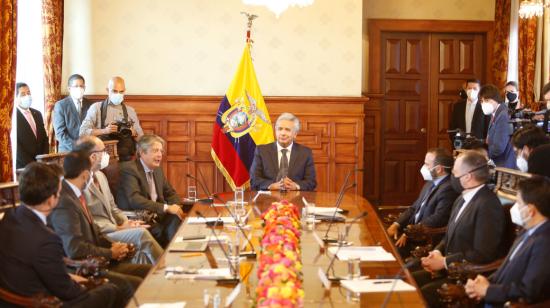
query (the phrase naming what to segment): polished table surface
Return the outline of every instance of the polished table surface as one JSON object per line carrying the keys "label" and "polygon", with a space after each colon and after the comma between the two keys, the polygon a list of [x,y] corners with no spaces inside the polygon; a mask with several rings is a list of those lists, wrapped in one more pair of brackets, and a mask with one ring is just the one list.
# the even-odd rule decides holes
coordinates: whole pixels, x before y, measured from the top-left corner
{"label": "polished table surface", "polygon": [[[235,285],[218,284],[214,281],[196,280],[169,280],[164,277],[165,266],[177,266],[199,268],[216,267],[218,262],[220,267],[227,267],[224,256],[218,245],[211,245],[206,254],[194,255],[167,251],[136,292],[135,299],[129,303],[128,308],[147,303],[165,303],[185,301],[188,307],[202,307],[204,290],[207,289],[210,296],[210,307],[212,307],[212,297],[219,289],[223,305],[225,297],[231,292]],[[334,283],[329,291],[324,290],[317,273],[319,268],[326,269],[331,257],[321,250],[310,231],[302,230],[301,244],[303,269],[304,307],[381,307],[387,293],[362,293],[359,302],[348,297],[350,292]],[[380,245],[396,257],[397,261],[387,262],[361,262],[361,274],[375,278],[379,275],[389,276],[398,274],[402,267],[403,262],[389,240],[375,210],[367,200],[358,195],[344,195],[341,207],[349,211],[348,220],[366,211],[368,215],[352,225],[348,238],[356,246]],[[248,202],[247,210],[255,204],[263,213],[274,201],[287,200],[302,208],[302,197],[318,206],[334,206],[338,194],[319,192],[289,192],[282,194],[274,191],[271,195],[261,195],[252,203],[255,192],[246,192],[245,197]],[[232,307],[251,307],[255,302],[255,288],[257,281],[255,260],[247,261],[241,261],[241,273],[244,277],[241,292],[233,303]],[[388,307],[424,307],[425,305],[419,290],[415,292],[394,292],[389,299]],[[189,225],[183,222],[176,236],[199,235],[211,236],[210,229],[203,224],[195,224]],[[258,252],[259,240],[262,235],[261,219],[252,210],[247,224],[252,226],[252,240]],[[197,216],[195,211],[199,211],[206,216],[211,217],[217,216],[213,208],[207,205],[197,204],[190,210],[189,216]],[[347,263],[336,260],[334,269],[337,275],[347,275]],[[329,223],[316,223],[315,231],[322,239]],[[337,223],[332,226],[330,236],[335,238],[344,223]],[[404,271],[405,280],[416,287],[408,271]],[[233,193],[224,193],[219,196],[225,200],[233,199]],[[234,231],[219,228],[216,232],[230,235]],[[216,208],[223,213],[223,207]]]}

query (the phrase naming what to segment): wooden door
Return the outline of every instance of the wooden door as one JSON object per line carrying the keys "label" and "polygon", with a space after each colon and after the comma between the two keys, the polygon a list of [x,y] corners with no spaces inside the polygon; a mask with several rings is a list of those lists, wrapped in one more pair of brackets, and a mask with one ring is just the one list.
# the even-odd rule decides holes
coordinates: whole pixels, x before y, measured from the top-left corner
{"label": "wooden door", "polygon": [[422,184],[419,170],[422,164],[427,148],[427,136],[429,87],[429,33],[386,32],[381,35],[381,86],[384,96],[382,104],[381,143],[381,195],[383,204],[393,204],[397,203],[405,205],[415,198]]}
{"label": "wooden door", "polygon": [[428,141],[429,147],[444,147],[451,149],[450,140],[447,133],[452,110],[451,106],[458,98],[458,92],[465,80],[473,78],[480,79],[483,85],[486,73],[484,62],[486,58],[485,43],[485,35],[477,33],[467,34],[463,34],[436,33],[430,35],[431,45],[430,51],[432,55],[430,58],[430,93],[429,116],[430,114]]}

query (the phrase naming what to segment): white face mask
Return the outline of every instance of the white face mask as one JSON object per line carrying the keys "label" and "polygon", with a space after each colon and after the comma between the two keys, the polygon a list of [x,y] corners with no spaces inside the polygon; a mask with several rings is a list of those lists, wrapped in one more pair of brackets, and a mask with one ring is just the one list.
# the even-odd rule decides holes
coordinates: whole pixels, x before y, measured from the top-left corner
{"label": "white face mask", "polygon": [[424,164],[420,170],[420,172],[422,176],[425,181],[432,181],[433,179],[433,177],[430,169],[425,165]]}
{"label": "white face mask", "polygon": [[527,172],[528,170],[528,163],[526,159],[522,156],[522,150],[518,155],[517,159],[516,160],[516,164],[519,170],[523,172]]}
{"label": "white face mask", "polygon": [[546,104],[547,111],[548,110],[550,110],[550,102],[549,100]]}
{"label": "white face mask", "polygon": [[120,93],[112,93],[109,98],[111,102],[115,105],[120,105],[122,103],[124,98],[124,94]]}
{"label": "white face mask", "polygon": [[101,158],[100,167],[100,169],[103,169],[107,167],[109,163],[109,159],[110,157],[108,153],[107,152],[103,152],[103,154]]}
{"label": "white face mask", "polygon": [[516,202],[512,207],[510,210],[511,218],[512,222],[517,225],[523,227],[525,227],[531,218],[532,217],[524,218],[522,217],[521,213],[523,209],[520,210],[518,203]]}
{"label": "white face mask", "polygon": [[32,99],[31,95],[27,95],[27,96],[20,97],[19,102],[19,107],[26,110],[27,109],[32,105]]}
{"label": "white face mask", "polygon": [[469,89],[468,91],[467,89],[467,94],[469,99],[472,100],[473,100],[477,99],[478,95],[478,93],[479,91],[475,89]]}
{"label": "white face mask", "polygon": [[84,90],[84,88],[78,87],[71,87],[70,90],[70,96],[75,100],[79,100],[83,98]]}
{"label": "white face mask", "polygon": [[490,103],[482,103],[481,105],[483,113],[486,115],[490,115],[493,114],[494,110],[494,106]]}

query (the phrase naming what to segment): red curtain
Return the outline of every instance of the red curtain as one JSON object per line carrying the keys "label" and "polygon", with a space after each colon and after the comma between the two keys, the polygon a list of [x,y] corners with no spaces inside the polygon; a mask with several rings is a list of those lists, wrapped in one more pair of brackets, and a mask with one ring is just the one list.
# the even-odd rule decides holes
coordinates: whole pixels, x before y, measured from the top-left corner
{"label": "red curtain", "polygon": [[13,181],[13,172],[11,146],[10,138],[11,124],[11,117],[14,105],[14,97],[16,70],[17,26],[16,28],[17,16],[17,0],[0,0],[0,182]]}
{"label": "red curtain", "polygon": [[511,14],[511,0],[496,0],[495,9],[495,19],[493,51],[493,60],[492,64],[493,84],[502,89],[507,81],[507,75],[509,55],[510,16]]}
{"label": "red curtain", "polygon": [[537,25],[537,18],[521,19],[519,19],[518,40],[519,51],[518,56],[519,57],[518,66],[519,70],[518,81],[520,89],[520,100],[524,103],[526,107],[529,107],[534,110],[538,110],[539,107],[535,100],[534,93],[535,68],[536,62],[536,47]]}
{"label": "red curtain", "polygon": [[55,150],[55,137],[53,129],[52,118],[53,109],[55,102],[61,98],[62,57],[63,39],[63,24],[64,0],[42,0],[42,17],[43,39],[44,90],[45,102],[45,123],[49,138],[51,150]]}

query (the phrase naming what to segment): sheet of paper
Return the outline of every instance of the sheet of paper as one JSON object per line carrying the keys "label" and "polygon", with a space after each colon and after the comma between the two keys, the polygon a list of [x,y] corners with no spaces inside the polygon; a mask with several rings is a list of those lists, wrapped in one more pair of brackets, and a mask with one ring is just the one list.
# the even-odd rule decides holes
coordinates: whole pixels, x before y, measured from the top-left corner
{"label": "sheet of paper", "polygon": [[186,306],[186,302],[174,302],[172,303],[146,303],[139,306],[141,308],[182,308]]}
{"label": "sheet of paper", "polygon": [[230,270],[229,268],[218,268],[200,269],[195,272],[197,273],[187,273],[184,271],[176,271],[178,270],[170,271],[169,270],[174,268],[169,268],[167,267],[165,271],[165,278],[171,280],[187,279],[206,280],[213,280],[222,279],[226,278],[231,277]]}
{"label": "sheet of paper", "polygon": [[316,207],[314,208],[310,208],[315,215],[333,215],[335,211],[342,212],[342,209],[334,207]]}
{"label": "sheet of paper", "polygon": [[[210,243],[217,243],[216,237],[213,235],[209,236],[208,236],[204,239],[184,240],[182,236],[180,236],[176,237],[175,241],[176,243],[183,242],[200,242],[207,241]],[[221,234],[223,235],[218,235],[218,238],[221,243],[226,242],[229,240],[229,236],[225,235]]]}
{"label": "sheet of paper", "polygon": [[225,306],[223,307],[230,307],[233,302],[239,294],[241,290],[242,286],[242,283],[239,283],[226,298],[225,301]]}
{"label": "sheet of paper", "polygon": [[[214,222],[219,218],[215,217],[206,217],[206,219],[205,219],[201,217],[187,217],[187,224],[204,224],[207,222]],[[233,224],[235,220],[231,217],[220,217],[219,219],[225,224]]]}
{"label": "sheet of paper", "polygon": [[331,283],[327,277],[324,270],[322,268],[318,268],[318,276],[326,290],[329,290],[331,287]]}
{"label": "sheet of paper", "polygon": [[363,280],[345,280],[341,281],[341,285],[347,289],[353,292],[358,293],[365,293],[388,292],[392,290],[394,292],[401,292],[416,291],[415,287],[407,283],[400,279],[367,279]]}
{"label": "sheet of paper", "polygon": [[359,246],[355,247],[341,247],[339,252],[337,247],[329,247],[329,253],[334,254],[337,250],[338,252],[337,257],[342,261],[347,261],[351,257],[359,257],[361,261],[372,261],[370,262],[379,261],[396,261],[395,257],[390,253],[384,250],[384,248],[380,246]]}

